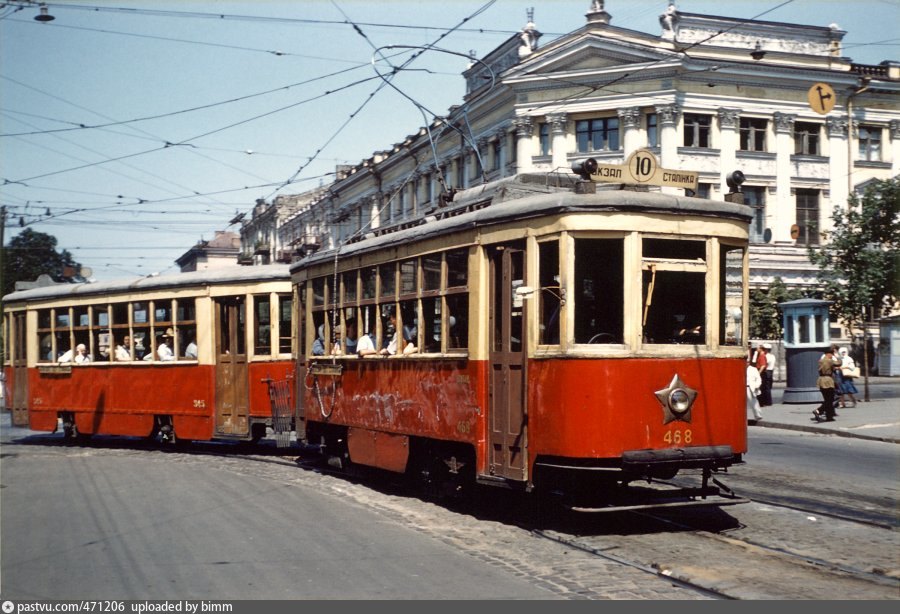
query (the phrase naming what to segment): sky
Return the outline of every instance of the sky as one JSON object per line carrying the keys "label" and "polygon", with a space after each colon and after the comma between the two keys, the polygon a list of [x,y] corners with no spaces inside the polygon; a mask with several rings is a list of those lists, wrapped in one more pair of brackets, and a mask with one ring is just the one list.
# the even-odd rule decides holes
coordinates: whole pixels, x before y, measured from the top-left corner
{"label": "sky", "polygon": [[[591,0],[418,0],[221,1],[217,0],[66,0],[45,3],[52,21],[35,21],[40,12],[37,2],[5,2],[0,9],[0,205],[5,209],[4,243],[27,228],[50,235],[98,280],[178,272],[175,260],[200,241],[213,239],[217,230],[240,231],[232,221],[238,213],[249,213],[257,199],[303,192],[329,182],[337,164],[355,164],[400,141],[463,100],[466,56],[473,52],[481,58],[525,25],[530,7],[543,44],[584,25]],[[844,54],[856,62],[871,64],[900,59],[900,0],[683,0],[676,3],[680,11],[819,26],[837,24],[845,31]],[[612,25],[657,34],[668,0],[605,0]],[[377,53],[389,54],[397,65],[414,51],[390,46],[435,46],[443,50],[423,53],[391,82],[403,93],[385,86],[372,61]],[[427,118],[405,96],[427,109]]]}

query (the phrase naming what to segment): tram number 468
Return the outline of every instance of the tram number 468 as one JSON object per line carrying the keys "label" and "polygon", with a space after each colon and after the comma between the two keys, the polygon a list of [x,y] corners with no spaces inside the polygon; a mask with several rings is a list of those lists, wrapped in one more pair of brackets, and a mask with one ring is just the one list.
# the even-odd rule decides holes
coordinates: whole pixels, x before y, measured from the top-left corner
{"label": "tram number 468", "polygon": [[663,441],[668,444],[676,445],[692,443],[692,431],[688,429],[683,430],[671,430],[666,432],[663,438]]}

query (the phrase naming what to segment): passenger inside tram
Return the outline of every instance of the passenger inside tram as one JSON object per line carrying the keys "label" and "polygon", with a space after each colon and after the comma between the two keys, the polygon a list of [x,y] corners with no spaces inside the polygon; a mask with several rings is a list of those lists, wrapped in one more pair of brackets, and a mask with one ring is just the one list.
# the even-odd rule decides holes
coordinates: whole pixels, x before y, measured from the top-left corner
{"label": "passenger inside tram", "polygon": [[123,339],[122,344],[116,346],[115,353],[115,361],[132,361],[131,350],[131,337],[126,335]]}

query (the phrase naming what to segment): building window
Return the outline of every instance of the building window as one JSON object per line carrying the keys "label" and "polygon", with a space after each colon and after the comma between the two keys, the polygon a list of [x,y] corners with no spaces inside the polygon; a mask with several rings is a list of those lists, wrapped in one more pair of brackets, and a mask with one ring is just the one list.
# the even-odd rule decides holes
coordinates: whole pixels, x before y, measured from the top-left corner
{"label": "building window", "polygon": [[744,203],[753,210],[753,218],[750,228],[750,243],[763,243],[765,230],[765,198],[766,188],[753,186],[750,187],[744,186],[742,190],[744,195]]}
{"label": "building window", "polygon": [[767,120],[751,118],[741,118],[740,123],[740,149],[744,151],[766,151],[766,138]]}
{"label": "building window", "polygon": [[647,141],[648,147],[655,147],[659,146],[658,121],[658,115],[654,113],[646,115],[647,129]]}
{"label": "building window", "polygon": [[619,118],[599,118],[601,119],[581,120],[576,122],[577,151],[581,153],[593,151],[614,151],[619,149]]}
{"label": "building window", "polygon": [[492,170],[496,171],[500,169],[501,152],[501,141],[498,139],[492,142]]}
{"label": "building window", "polygon": [[547,156],[551,155],[551,146],[550,127],[549,123],[541,123],[539,126],[540,152],[540,156]]}
{"label": "building window", "polygon": [[800,155],[820,155],[820,149],[819,145],[820,135],[820,124],[800,122],[794,123],[794,153]]}
{"label": "building window", "polygon": [[859,160],[864,161],[881,161],[881,128],[869,125],[860,125],[858,129]]}
{"label": "building window", "polygon": [[695,194],[696,197],[706,199],[710,199],[711,189],[711,183],[698,183],[698,188]]}
{"label": "building window", "polygon": [[796,192],[796,208],[797,224],[799,228],[799,235],[797,239],[797,244],[804,245],[819,245],[819,190],[798,189]]}
{"label": "building window", "polygon": [[684,119],[684,147],[710,148],[710,138],[711,116],[707,115],[689,114],[685,114]]}

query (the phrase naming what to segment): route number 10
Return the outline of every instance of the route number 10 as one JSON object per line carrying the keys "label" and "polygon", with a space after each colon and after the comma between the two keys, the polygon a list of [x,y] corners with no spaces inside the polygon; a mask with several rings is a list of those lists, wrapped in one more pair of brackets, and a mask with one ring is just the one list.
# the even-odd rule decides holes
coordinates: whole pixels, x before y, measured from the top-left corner
{"label": "route number 10", "polygon": [[627,164],[628,171],[634,181],[638,183],[645,183],[651,180],[656,173],[658,166],[656,158],[651,152],[644,150],[637,150],[630,155]]}

